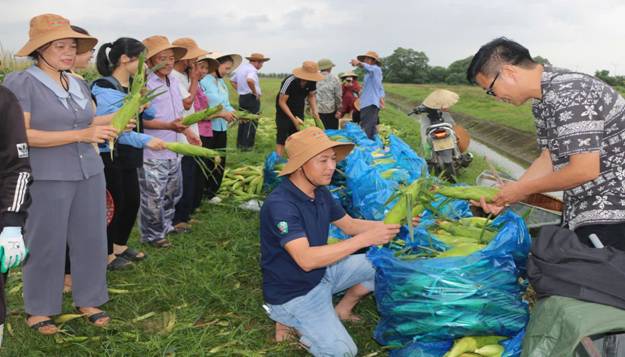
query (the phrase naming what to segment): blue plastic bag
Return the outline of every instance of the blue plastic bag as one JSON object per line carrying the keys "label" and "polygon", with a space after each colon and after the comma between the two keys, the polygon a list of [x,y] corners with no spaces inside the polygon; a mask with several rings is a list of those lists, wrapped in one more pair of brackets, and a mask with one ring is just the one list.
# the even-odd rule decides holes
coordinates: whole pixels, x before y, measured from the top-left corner
{"label": "blue plastic bag", "polygon": [[[374,338],[383,345],[402,347],[418,342],[416,346],[411,347],[413,351],[418,350],[418,344],[440,343],[440,351],[454,340],[466,336],[487,335],[516,336],[525,326],[528,316],[527,305],[521,298],[524,288],[517,282],[530,246],[530,238],[522,218],[511,212],[505,212],[492,223],[502,229],[486,248],[468,256],[403,261],[395,257],[393,250],[386,248],[372,248],[367,255],[376,268],[376,286],[375,293],[380,319],[374,333]],[[416,245],[433,238],[424,229],[418,229],[414,236],[419,236]],[[417,356],[429,356],[426,354],[413,354]]]}
{"label": "blue plastic bag", "polygon": [[263,180],[263,191],[266,193],[270,193],[281,182],[283,178],[278,176],[275,172],[276,165],[285,163],[288,161],[279,155],[276,151],[272,152],[266,157],[263,170],[264,177]]}

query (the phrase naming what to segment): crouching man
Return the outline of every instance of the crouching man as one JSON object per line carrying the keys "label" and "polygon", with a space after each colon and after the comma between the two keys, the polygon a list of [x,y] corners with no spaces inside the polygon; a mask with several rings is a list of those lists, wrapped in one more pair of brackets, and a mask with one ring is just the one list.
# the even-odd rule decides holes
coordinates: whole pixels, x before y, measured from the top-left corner
{"label": "crouching man", "polygon": [[[373,290],[375,270],[363,253],[351,255],[363,248],[386,243],[398,234],[400,225],[386,225],[381,222],[355,219],[346,214],[339,202],[335,201],[326,187],[330,182],[338,161],[343,160],[352,149],[354,145],[331,141],[321,129],[312,127],[291,135],[285,143],[288,161],[279,176],[287,176],[267,198],[260,213],[261,261],[265,307],[271,319],[276,321],[276,340],[283,340],[286,326],[294,328],[300,336],[300,343],[315,356],[356,356],[357,348],[341,321],[356,318],[352,313],[353,308],[361,298]],[[329,223],[334,224],[353,238],[331,245],[327,245]],[[332,302],[332,295],[345,290],[346,294],[335,307]]]}

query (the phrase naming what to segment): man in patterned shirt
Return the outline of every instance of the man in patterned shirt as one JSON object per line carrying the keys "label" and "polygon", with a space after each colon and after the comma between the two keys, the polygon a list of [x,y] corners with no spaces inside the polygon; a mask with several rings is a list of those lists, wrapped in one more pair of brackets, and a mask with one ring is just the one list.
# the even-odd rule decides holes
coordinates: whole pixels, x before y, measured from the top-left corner
{"label": "man in patterned shirt", "polygon": [[518,181],[503,186],[493,205],[481,204],[486,210],[496,211],[508,204],[522,200],[531,194],[563,190],[565,205],[562,224],[575,232],[585,244],[590,245],[588,234],[596,233],[605,245],[625,250],[625,101],[621,95],[608,85],[592,76],[567,70],[547,67],[534,62],[528,50],[516,42],[503,38],[498,38],[481,47],[474,57],[467,71],[467,78],[500,100],[518,106],[533,98],[533,112],[541,154]]}

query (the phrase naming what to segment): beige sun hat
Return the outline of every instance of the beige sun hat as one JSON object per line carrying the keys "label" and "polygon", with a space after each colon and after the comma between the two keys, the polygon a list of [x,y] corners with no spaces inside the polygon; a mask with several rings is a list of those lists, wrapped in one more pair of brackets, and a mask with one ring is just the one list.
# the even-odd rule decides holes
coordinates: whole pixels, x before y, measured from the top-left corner
{"label": "beige sun hat", "polygon": [[425,99],[422,104],[427,108],[439,110],[449,108],[458,102],[459,98],[458,94],[449,90],[443,89],[437,89],[428,95]]}
{"label": "beige sun hat", "polygon": [[336,161],[338,162],[342,160],[350,153],[354,146],[354,143],[348,143],[333,141],[319,128],[315,127],[309,127],[288,137],[285,143],[285,149],[287,153],[288,160],[284,167],[280,172],[278,176],[285,176],[293,173],[311,159],[327,149],[334,148],[336,155]]}
{"label": "beige sun hat", "polygon": [[365,54],[357,56],[357,59],[362,62],[367,57],[374,59],[377,63],[381,65],[382,63],[381,59],[377,52],[373,51],[367,51]]}
{"label": "beige sun hat", "polygon": [[146,59],[150,59],[157,54],[165,50],[172,49],[174,52],[174,56],[176,61],[181,59],[187,54],[187,49],[181,46],[176,45],[172,45],[169,41],[167,37],[160,35],[154,35],[156,36],[151,36],[143,40],[143,44],[147,47],[147,52]]}
{"label": "beige sun hat", "polygon": [[341,79],[347,78],[349,77],[358,78],[358,75],[352,71],[346,71],[348,72],[341,73],[339,77]]}
{"label": "beige sun hat", "polygon": [[224,53],[217,51],[213,51],[215,52],[210,52],[207,56],[207,58],[210,58],[219,61],[220,58],[226,57],[228,56],[232,58],[233,62],[233,66],[231,70],[232,71],[233,71],[241,64],[242,60],[242,56],[238,54],[230,54]]}
{"label": "beige sun hat", "polygon": [[270,58],[264,57],[264,55],[260,53],[252,53],[250,56],[246,57],[245,58],[250,61],[266,62],[270,60]]}
{"label": "beige sun hat", "polygon": [[214,72],[219,65],[219,63],[216,59],[211,57],[211,52],[209,51],[207,55],[201,56],[197,58],[196,63],[198,63],[204,61],[208,63],[209,69],[209,73],[210,73]]}
{"label": "beige sun hat", "polygon": [[186,60],[198,58],[206,55],[210,53],[205,50],[200,48],[194,40],[190,38],[180,38],[173,41],[172,45],[181,47],[186,48],[187,52],[180,60]]}
{"label": "beige sun hat", "polygon": [[296,77],[300,79],[311,81],[315,82],[323,80],[325,78],[320,72],[317,62],[313,61],[304,61],[301,67],[293,69],[292,74]]}
{"label": "beige sun hat", "polygon": [[69,20],[61,16],[54,14],[44,14],[33,17],[30,21],[29,38],[27,42],[14,56],[23,57],[28,56],[43,46],[53,41],[69,38],[77,39],[77,54],[81,54],[89,51],[97,44],[98,40],[94,37],[77,32],[72,29]]}

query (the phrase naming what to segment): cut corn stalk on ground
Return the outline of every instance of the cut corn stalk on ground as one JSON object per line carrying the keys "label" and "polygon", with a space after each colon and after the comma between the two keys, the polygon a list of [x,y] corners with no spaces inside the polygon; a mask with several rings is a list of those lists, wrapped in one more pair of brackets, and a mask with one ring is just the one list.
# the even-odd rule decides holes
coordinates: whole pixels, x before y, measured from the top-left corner
{"label": "cut corn stalk on ground", "polygon": [[263,179],[263,166],[249,166],[243,166],[233,169],[225,169],[224,176],[220,188],[219,195],[224,198],[231,198],[237,201],[244,201],[256,198],[262,195]]}

